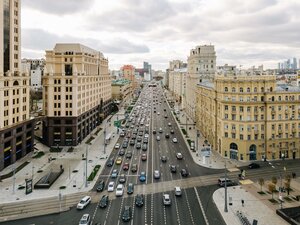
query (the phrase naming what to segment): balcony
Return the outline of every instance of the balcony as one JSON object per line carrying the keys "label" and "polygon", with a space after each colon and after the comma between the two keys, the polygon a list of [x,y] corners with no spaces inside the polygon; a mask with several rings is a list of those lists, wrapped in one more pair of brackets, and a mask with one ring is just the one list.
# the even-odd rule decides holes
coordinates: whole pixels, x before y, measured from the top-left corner
{"label": "balcony", "polygon": [[272,110],[271,113],[273,115],[277,112],[274,110]]}
{"label": "balcony", "polygon": [[288,114],[289,112],[289,110],[285,110],[285,114]]}
{"label": "balcony", "polygon": [[257,111],[256,109],[254,112],[254,115],[258,115],[259,113],[258,109]]}
{"label": "balcony", "polygon": [[234,134],[237,132],[235,131],[237,130],[233,129],[232,128],[231,133],[235,133]]}
{"label": "balcony", "polygon": [[283,133],[282,129],[278,129],[278,133],[281,134]]}
{"label": "balcony", "polygon": [[254,134],[259,134],[259,130],[254,130]]}

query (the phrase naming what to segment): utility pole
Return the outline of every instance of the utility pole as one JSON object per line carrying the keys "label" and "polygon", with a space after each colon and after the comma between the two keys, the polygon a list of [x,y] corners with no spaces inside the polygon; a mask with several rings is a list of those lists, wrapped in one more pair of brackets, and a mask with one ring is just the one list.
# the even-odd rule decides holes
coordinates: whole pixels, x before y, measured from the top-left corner
{"label": "utility pole", "polygon": [[33,183],[34,171],[34,167],[35,169],[33,162],[32,165],[32,181]]}
{"label": "utility pole", "polygon": [[104,156],[106,153],[106,125],[104,128]]}
{"label": "utility pole", "polygon": [[198,147],[198,140],[200,136],[200,132],[201,131],[197,130],[196,143],[196,152],[198,153],[199,148]]}
{"label": "utility pole", "polygon": [[227,203],[227,170],[226,161],[226,157],[225,159],[225,201],[224,212],[228,212]]}
{"label": "utility pole", "polygon": [[283,199],[282,196],[282,187],[283,189],[282,184],[282,172],[280,172],[280,183],[281,181],[280,190],[280,194],[279,192],[280,198],[280,209],[284,208],[282,206]]}
{"label": "utility pole", "polygon": [[89,186],[87,184],[87,174],[88,170],[87,172],[88,157],[88,145],[86,145],[86,157],[85,172],[85,187]]}
{"label": "utility pole", "polygon": [[15,173],[15,164],[13,164],[13,194],[15,194],[15,180],[16,182]]}

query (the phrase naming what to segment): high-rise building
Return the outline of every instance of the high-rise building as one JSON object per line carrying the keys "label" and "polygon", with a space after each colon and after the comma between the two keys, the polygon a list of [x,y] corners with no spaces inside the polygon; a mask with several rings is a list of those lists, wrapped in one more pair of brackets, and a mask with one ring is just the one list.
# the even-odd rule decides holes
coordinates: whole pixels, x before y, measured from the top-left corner
{"label": "high-rise building", "polygon": [[46,144],[50,146],[61,146],[76,145],[82,141],[91,131],[99,125],[106,116],[110,114],[111,98],[111,81],[108,69],[108,60],[104,57],[102,53],[80,44],[56,44],[53,50],[46,51],[46,66],[43,78],[43,86],[44,114],[46,117],[43,126],[43,137]]}
{"label": "high-rise building", "polygon": [[297,64],[297,60],[298,59],[294,58],[293,59],[292,69],[296,70],[298,68]]}
{"label": "high-rise building", "polygon": [[120,70],[123,76],[123,78],[124,78],[131,81],[130,84],[131,85],[133,90],[137,87],[137,83],[135,79],[135,70],[134,66],[130,65],[124,65]]}
{"label": "high-rise building", "polygon": [[8,166],[21,158],[33,150],[34,132],[34,121],[29,118],[30,79],[29,74],[21,73],[21,59],[20,54],[21,46],[20,42],[21,38],[20,33],[20,4],[19,0],[1,0],[0,3],[0,170]]}
{"label": "high-rise building", "polygon": [[197,46],[193,49],[190,50],[190,55],[188,58],[188,70],[186,80],[186,94],[185,99],[186,103],[186,107],[185,109],[187,114],[195,121],[195,116],[196,94],[196,88],[197,84],[201,82],[204,79],[213,79],[216,69],[216,53],[213,45],[204,45],[202,46]]}

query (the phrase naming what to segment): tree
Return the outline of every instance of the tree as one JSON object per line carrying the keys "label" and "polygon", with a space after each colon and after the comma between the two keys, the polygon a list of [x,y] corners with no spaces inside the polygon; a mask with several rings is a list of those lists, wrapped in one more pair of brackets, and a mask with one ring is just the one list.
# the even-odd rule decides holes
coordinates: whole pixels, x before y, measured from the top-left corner
{"label": "tree", "polygon": [[264,179],[263,178],[259,178],[258,182],[261,187],[261,193],[262,191],[262,187],[264,184]]}
{"label": "tree", "polygon": [[271,179],[273,184],[274,184],[275,187],[277,183],[277,178],[276,177],[272,177],[272,179]]}
{"label": "tree", "polygon": [[289,196],[290,188],[291,180],[291,176],[290,175],[286,175],[285,180],[285,184],[284,182],[285,188],[287,189],[287,193]]}
{"label": "tree", "polygon": [[269,193],[270,191],[272,194],[272,200],[273,198],[273,194],[275,191],[276,190],[275,185],[274,183],[269,183],[268,186]]}

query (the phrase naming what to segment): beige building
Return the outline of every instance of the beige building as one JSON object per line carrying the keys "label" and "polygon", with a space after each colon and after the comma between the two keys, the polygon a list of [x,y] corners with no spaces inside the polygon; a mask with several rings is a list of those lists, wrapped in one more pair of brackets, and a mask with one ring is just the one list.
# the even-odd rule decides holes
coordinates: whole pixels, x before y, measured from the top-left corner
{"label": "beige building", "polygon": [[111,85],[112,87],[112,99],[115,100],[119,100],[121,101],[126,98],[132,95],[132,88],[131,81],[130,81],[126,79],[120,79],[116,80],[113,80]]}
{"label": "beige building", "polygon": [[99,125],[106,116],[110,114],[111,96],[111,81],[108,69],[108,60],[104,57],[102,53],[80,44],[56,44],[53,50],[46,51],[46,64],[45,73],[43,77],[43,86],[44,112],[46,119],[43,125],[43,136],[46,143],[50,146],[57,146],[76,145],[82,141],[95,127]]}
{"label": "beige building", "polygon": [[20,34],[21,30],[20,25],[20,2],[17,0],[2,0],[0,3],[0,170],[12,164],[33,150],[34,135],[33,131],[34,125],[34,121],[30,119],[29,115],[30,91],[30,78],[28,73],[21,73],[21,63],[20,54],[21,46],[20,42],[21,38]]}
{"label": "beige building", "polygon": [[123,78],[124,78],[131,81],[131,85],[133,90],[135,90],[136,89],[138,85],[135,77],[135,70],[134,66],[130,65],[124,65],[120,70],[122,74]]}
{"label": "beige building", "polygon": [[285,84],[283,85],[277,85],[275,75],[254,75],[238,74],[234,71],[228,72],[215,76],[214,82],[208,81],[203,82],[197,86],[197,95],[196,120],[198,129],[200,129],[205,138],[211,143],[213,149],[217,150],[223,157],[246,161],[251,160],[267,159],[292,158],[299,158],[300,154],[299,150],[300,146],[299,140],[300,134],[300,87]]}
{"label": "beige building", "polygon": [[198,82],[199,83],[204,79],[210,79],[212,80],[216,71],[216,53],[213,45],[204,45],[202,46],[197,46],[193,49],[190,50],[190,55],[188,58],[188,71],[186,79],[186,96],[185,100],[186,104],[186,108],[185,109],[187,114],[194,120],[195,120],[196,93],[196,91]]}
{"label": "beige building", "polygon": [[171,87],[170,89],[176,101],[180,104],[181,108],[184,108],[184,103],[186,102],[182,100],[185,99],[186,85],[186,80],[187,68],[181,68],[179,69],[175,69],[172,71],[170,71],[170,81],[171,79],[170,86]]}

